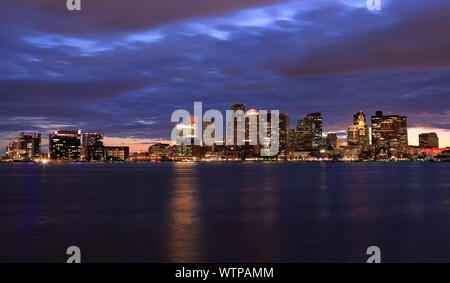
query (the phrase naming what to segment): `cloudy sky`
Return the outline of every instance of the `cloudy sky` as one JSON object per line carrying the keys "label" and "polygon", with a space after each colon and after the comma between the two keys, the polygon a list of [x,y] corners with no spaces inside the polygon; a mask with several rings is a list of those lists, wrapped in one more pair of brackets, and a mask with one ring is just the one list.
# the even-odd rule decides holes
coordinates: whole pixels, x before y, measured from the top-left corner
{"label": "cloudy sky", "polygon": [[362,110],[370,117],[376,110],[409,116],[410,144],[417,144],[417,133],[424,131],[436,131],[440,136],[441,146],[450,146],[450,2],[446,0],[382,0],[382,11],[368,11],[365,0],[126,0],[82,0],[82,11],[68,11],[63,0],[3,0],[0,12],[0,153],[4,153],[4,146],[22,130],[40,130],[44,135],[43,144],[48,144],[47,132],[59,128],[104,132],[107,144],[131,144],[131,150],[145,150],[150,143],[169,139],[173,124],[169,121],[173,111],[181,108],[193,111],[193,101],[202,101],[205,109],[229,109],[231,103],[245,103],[248,107],[260,109],[277,109],[290,114],[292,126],[308,112],[323,112],[324,131],[342,133],[351,122],[353,113]]}

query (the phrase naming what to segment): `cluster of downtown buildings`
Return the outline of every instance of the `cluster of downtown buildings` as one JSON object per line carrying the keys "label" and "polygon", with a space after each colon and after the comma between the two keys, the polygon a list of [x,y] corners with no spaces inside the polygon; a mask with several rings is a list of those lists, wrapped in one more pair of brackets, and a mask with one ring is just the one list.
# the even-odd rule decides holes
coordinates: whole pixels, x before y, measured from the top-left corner
{"label": "cluster of downtown buildings", "polygon": [[[13,161],[31,161],[47,159],[59,161],[188,161],[203,160],[207,161],[262,160],[296,161],[309,160],[341,160],[345,161],[402,159],[407,160],[420,158],[449,157],[450,148],[439,148],[439,141],[436,133],[424,133],[419,135],[419,146],[408,146],[407,117],[396,115],[383,115],[382,111],[377,111],[371,118],[369,127],[364,111],[353,114],[353,121],[347,130],[347,143],[342,142],[335,133],[329,133],[323,138],[322,113],[310,113],[300,120],[295,128],[291,130],[289,115],[285,113],[280,114],[278,121],[279,125],[278,129],[279,147],[278,154],[269,157],[260,155],[263,146],[260,142],[252,143],[250,131],[252,121],[259,122],[259,113],[256,109],[245,110],[245,104],[233,104],[230,110],[243,112],[246,116],[238,116],[234,118],[234,141],[227,144],[227,140],[216,140],[212,145],[207,146],[202,143],[184,144],[169,144],[159,143],[150,146],[148,152],[140,152],[129,155],[129,147],[123,146],[104,146],[102,133],[83,133],[79,130],[74,131],[60,130],[50,133],[48,154],[41,154],[41,133],[30,131],[21,132],[18,140],[11,142],[6,149],[6,155],[2,160]],[[179,137],[188,137],[192,139],[197,139],[195,119],[191,119],[193,124],[179,126]],[[243,131],[244,143],[237,143],[236,139],[238,135],[236,131]],[[203,131],[214,122],[202,122]],[[267,126],[271,130],[271,119],[268,113]],[[241,122],[246,126],[241,129],[235,125]],[[269,130],[268,135],[274,134]]]}
{"label": "cluster of downtown buildings", "polygon": [[26,161],[47,160],[70,161],[93,160],[116,161],[124,161],[128,159],[129,155],[129,147],[117,146],[103,146],[103,140],[104,136],[100,133],[81,133],[81,130],[58,130],[49,134],[49,149],[47,154],[41,153],[41,133],[34,131],[27,131],[21,132],[18,139],[10,143],[6,148],[6,155],[3,160],[14,161]]}

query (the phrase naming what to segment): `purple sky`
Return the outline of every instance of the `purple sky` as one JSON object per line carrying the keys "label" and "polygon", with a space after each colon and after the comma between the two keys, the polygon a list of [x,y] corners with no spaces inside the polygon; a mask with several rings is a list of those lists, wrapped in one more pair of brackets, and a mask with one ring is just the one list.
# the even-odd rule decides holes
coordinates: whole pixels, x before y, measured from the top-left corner
{"label": "purple sky", "polygon": [[169,139],[172,126],[170,116],[175,109],[185,108],[193,112],[193,101],[203,101],[204,108],[229,109],[231,103],[246,103],[248,107],[260,109],[277,109],[290,114],[292,124],[309,112],[323,112],[324,130],[342,132],[352,120],[353,113],[362,110],[369,116],[378,110],[409,116],[410,143],[414,144],[420,131],[435,131],[439,133],[442,146],[450,146],[450,2],[446,0],[382,0],[382,10],[378,12],[367,11],[366,0],[300,0],[296,1],[266,0],[82,0],[82,12],[66,11],[65,1],[47,0],[3,0],[0,12],[0,99],[0,153],[4,153],[6,143],[17,136],[20,130],[40,130],[44,135],[43,144],[47,143],[46,133],[57,128],[81,128],[85,131],[100,131],[110,138],[106,142],[130,144],[133,150],[145,149],[152,142]]}

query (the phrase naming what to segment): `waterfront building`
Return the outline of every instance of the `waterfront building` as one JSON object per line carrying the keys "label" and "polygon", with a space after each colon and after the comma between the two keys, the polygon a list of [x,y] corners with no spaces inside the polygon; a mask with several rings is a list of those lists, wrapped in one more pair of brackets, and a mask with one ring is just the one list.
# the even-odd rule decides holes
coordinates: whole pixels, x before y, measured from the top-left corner
{"label": "waterfront building", "polygon": [[104,135],[101,133],[83,133],[82,138],[82,156],[83,158],[88,159],[87,157],[88,153],[88,147],[91,146],[95,146],[92,148],[97,148],[97,149],[101,148],[102,145],[103,147],[103,141]]}
{"label": "waterfront building", "polygon": [[407,116],[391,115],[383,115],[382,111],[376,111],[376,115],[371,117],[372,131],[372,144],[374,145],[375,155],[376,158],[388,158],[392,157],[397,158],[402,157],[408,153]]}
{"label": "waterfront building", "polygon": [[105,160],[110,161],[125,161],[128,159],[129,155],[129,147],[125,146],[105,146]]}
{"label": "waterfront building", "polygon": [[361,145],[348,145],[344,147],[343,152],[343,160],[348,161],[355,161],[359,160],[363,151],[363,146]]}
{"label": "waterfront building", "polygon": [[150,159],[157,160],[162,160],[170,158],[172,155],[172,147],[170,144],[158,143],[157,144],[151,145],[148,150],[148,152]]}
{"label": "waterfront building", "polygon": [[148,152],[134,152],[130,157],[129,155],[128,161],[133,162],[142,162],[151,161],[152,159],[150,157]]}
{"label": "waterfront building", "polygon": [[6,155],[8,160],[19,160],[21,159],[20,152],[20,144],[18,140],[17,140],[10,142],[6,148]]}
{"label": "waterfront building", "polygon": [[438,136],[436,133],[432,132],[430,133],[423,133],[419,135],[419,146],[423,148],[439,148],[439,141]]}
{"label": "waterfront building", "polygon": [[21,159],[24,160],[29,160],[38,159],[40,158],[41,148],[41,135],[39,132],[35,131],[23,131],[25,132],[21,132],[19,138]]}
{"label": "waterfront building", "polygon": [[99,144],[88,145],[86,150],[85,153],[84,159],[88,160],[89,161],[100,161],[105,159],[105,148],[103,144],[101,143],[97,143]]}
{"label": "waterfront building", "polygon": [[52,132],[49,136],[49,155],[50,159],[57,160],[62,160],[73,161],[80,160],[81,156],[81,130],[76,131],[64,130],[59,130]]}
{"label": "waterfront building", "polygon": [[434,157],[439,155],[443,152],[449,150],[449,148],[421,148],[419,151],[419,155],[426,156],[430,156]]}

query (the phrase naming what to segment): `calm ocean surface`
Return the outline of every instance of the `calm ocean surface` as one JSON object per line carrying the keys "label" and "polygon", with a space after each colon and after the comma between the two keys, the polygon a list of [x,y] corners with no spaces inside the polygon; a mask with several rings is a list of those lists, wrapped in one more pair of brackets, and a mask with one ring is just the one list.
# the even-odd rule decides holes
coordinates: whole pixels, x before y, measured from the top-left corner
{"label": "calm ocean surface", "polygon": [[0,262],[20,261],[65,262],[67,247],[74,245],[81,248],[83,262],[336,262],[366,262],[366,248],[373,245],[381,247],[382,261],[389,262],[408,261],[431,262],[437,261],[450,262],[450,163],[191,163],[81,164],[0,164]]}

